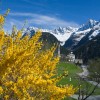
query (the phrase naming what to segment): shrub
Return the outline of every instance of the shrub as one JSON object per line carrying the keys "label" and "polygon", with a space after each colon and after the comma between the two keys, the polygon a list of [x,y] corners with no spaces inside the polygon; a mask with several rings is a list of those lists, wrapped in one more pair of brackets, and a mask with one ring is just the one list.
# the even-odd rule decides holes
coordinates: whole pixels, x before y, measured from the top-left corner
{"label": "shrub", "polygon": [[[57,86],[56,83],[63,77],[67,75],[67,74],[65,71],[64,74],[57,77],[56,65],[59,61],[59,59],[58,57],[54,57],[53,54],[55,50],[56,47],[54,46],[51,48],[45,51],[41,49],[43,44],[42,43],[39,39],[41,36],[41,32],[39,31],[31,38],[30,38],[27,36],[21,38],[22,36],[22,31],[18,31],[17,34],[11,33],[10,35],[6,35],[3,33],[5,33],[3,29],[1,29],[0,32],[0,95],[1,99],[14,100],[60,100],[65,97],[73,95],[76,90],[72,85],[61,86]],[[2,23],[3,19],[2,21],[0,21]]]}

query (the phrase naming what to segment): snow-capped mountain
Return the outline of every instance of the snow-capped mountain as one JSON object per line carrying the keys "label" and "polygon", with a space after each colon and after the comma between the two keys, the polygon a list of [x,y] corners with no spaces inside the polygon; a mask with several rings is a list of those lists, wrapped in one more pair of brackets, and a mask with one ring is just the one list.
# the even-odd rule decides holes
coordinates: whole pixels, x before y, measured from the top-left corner
{"label": "snow-capped mountain", "polygon": [[[89,59],[94,59],[100,57],[100,22],[98,21],[99,22],[95,21],[91,21],[93,22],[97,22],[91,25],[93,25],[90,29],[89,27],[90,31],[82,38],[81,39],[77,44],[78,45],[74,45],[72,49],[73,49],[73,51],[76,56],[76,58],[80,58],[83,59],[84,63],[87,63]],[[73,44],[75,44],[74,42]]]}
{"label": "snow-capped mountain", "polygon": [[[81,43],[80,47],[78,43],[76,50],[75,48],[74,50],[75,51],[73,51],[76,56],[76,58],[80,58],[83,59],[84,63],[87,63],[89,59],[91,59],[100,58],[100,33],[97,35],[92,39],[88,41],[88,38],[87,40],[85,36],[84,40],[83,38],[82,41],[79,42],[85,41],[82,43]],[[89,32],[92,33],[92,32],[93,31]]]}
{"label": "snow-capped mountain", "polygon": [[[66,41],[65,46],[69,48],[72,48],[77,46],[80,42],[83,43],[84,43],[83,40],[89,40],[93,38],[99,34],[100,32],[100,22],[98,21],[97,21],[90,19],[87,23],[81,26],[78,30],[73,33],[72,34],[68,40]],[[84,39],[85,38],[87,39]]]}
{"label": "snow-capped mountain", "polygon": [[[69,27],[64,28],[60,27],[57,29],[52,30],[44,29],[40,29],[42,31],[42,32],[49,33],[56,37],[58,41],[62,42],[61,43],[61,45],[64,45],[65,41],[71,36],[71,34],[77,30],[77,28]],[[24,30],[24,36],[30,34],[28,35],[33,36],[36,31],[39,30],[39,29],[40,28],[34,27],[30,27]]]}
{"label": "snow-capped mountain", "polygon": [[98,21],[97,21],[90,19],[87,23],[82,25],[73,35],[72,33],[72,37],[74,37],[74,40],[79,41],[86,35],[88,34],[86,33],[89,33],[92,29],[94,26],[98,24]]}
{"label": "snow-capped mountain", "polygon": [[98,24],[98,21],[97,21],[90,19],[89,19],[86,24],[83,24],[78,30],[78,31],[82,31],[93,28],[94,26]]}
{"label": "snow-capped mountain", "polygon": [[93,33],[89,36],[89,40],[90,40],[97,36],[98,35],[100,35],[100,21],[98,24],[94,26],[92,30],[93,30]]}
{"label": "snow-capped mountain", "polygon": [[[68,27],[63,28],[61,27],[58,28],[53,30],[43,29],[41,29],[42,33],[41,40],[44,40],[44,43],[45,47],[44,48],[50,47],[51,45],[55,43],[57,44],[59,40],[60,44],[61,42],[62,48],[61,46],[62,50],[61,48],[62,51],[61,52],[62,54],[66,54],[66,51],[65,53],[63,52],[68,50],[67,49],[73,50],[73,51],[76,56],[76,58],[80,58],[83,59],[84,62],[86,62],[89,60],[87,59],[92,59],[96,57],[100,57],[100,21],[96,21],[91,19],[90,20],[85,23],[87,24],[84,24],[78,28]],[[34,27],[30,27],[24,30],[24,34],[23,36],[27,35],[28,33],[31,36],[35,35],[34,34],[39,28]]]}
{"label": "snow-capped mountain", "polygon": [[[57,39],[61,44],[62,45],[63,45],[68,48],[69,48],[73,49],[72,48],[77,46],[78,44],[85,43],[85,41],[91,40],[92,39],[98,35],[100,35],[100,22],[98,21],[96,21],[91,19],[87,21],[86,24],[81,25],[79,28],[69,27],[60,27],[56,29],[52,30],[44,29],[40,29],[44,34],[49,33],[55,37],[57,38]],[[28,27],[28,28],[24,30],[24,34],[23,36],[27,35],[28,34],[31,36],[29,37],[33,36],[36,31],[39,30],[39,28],[35,27]]]}

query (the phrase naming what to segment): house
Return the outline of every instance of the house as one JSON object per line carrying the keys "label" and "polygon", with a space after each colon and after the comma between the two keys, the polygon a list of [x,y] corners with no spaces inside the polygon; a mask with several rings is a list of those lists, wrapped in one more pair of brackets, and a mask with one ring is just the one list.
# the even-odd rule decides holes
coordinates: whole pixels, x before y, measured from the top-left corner
{"label": "house", "polygon": [[66,56],[68,57],[66,57],[69,62],[75,62],[75,56],[72,51],[69,55]]}

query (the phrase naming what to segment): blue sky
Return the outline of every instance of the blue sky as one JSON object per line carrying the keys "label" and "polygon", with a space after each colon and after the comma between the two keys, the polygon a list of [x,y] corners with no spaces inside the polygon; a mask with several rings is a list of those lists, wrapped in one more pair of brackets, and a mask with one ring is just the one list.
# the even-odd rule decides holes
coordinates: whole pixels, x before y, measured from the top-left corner
{"label": "blue sky", "polygon": [[27,20],[27,24],[26,27],[31,26],[35,26],[41,28],[46,28],[53,29],[60,26],[63,27],[69,26],[78,27],[82,24],[86,23],[88,20],[89,19],[100,20],[100,0],[0,0],[0,13],[4,13],[9,7],[11,9],[10,13],[7,17],[6,20],[5,29],[11,29],[12,25],[16,25],[19,28],[21,28],[26,20]]}

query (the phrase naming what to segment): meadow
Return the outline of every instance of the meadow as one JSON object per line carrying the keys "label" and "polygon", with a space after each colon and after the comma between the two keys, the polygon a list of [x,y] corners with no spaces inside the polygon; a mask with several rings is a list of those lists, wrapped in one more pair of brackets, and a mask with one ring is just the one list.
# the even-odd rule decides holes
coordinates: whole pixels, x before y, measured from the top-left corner
{"label": "meadow", "polygon": [[[57,64],[58,75],[59,75],[63,73],[63,69],[64,70],[68,71],[68,76],[61,79],[57,84],[60,85],[71,84],[75,87],[78,87],[80,82],[81,86],[81,90],[85,90],[83,89],[86,88],[87,85],[89,88],[88,92],[89,91],[92,91],[94,87],[95,86],[85,81],[80,81],[79,78],[78,73],[81,73],[82,71],[81,67],[80,66],[76,66],[75,64],[67,62],[59,62],[58,66]],[[100,93],[100,88],[97,88],[93,94],[94,95],[99,95]],[[69,97],[67,98],[64,99],[66,100],[75,100],[73,98]],[[79,92],[75,93],[78,94],[78,93]]]}

